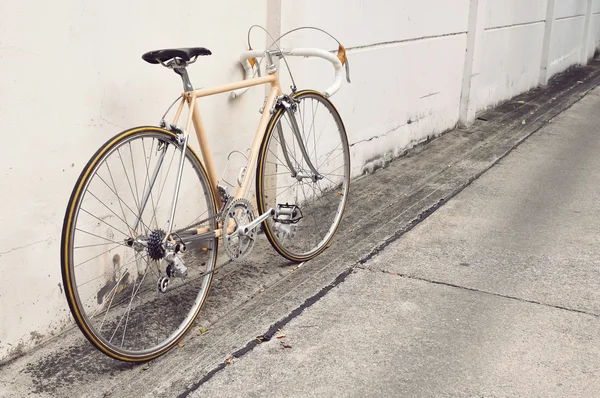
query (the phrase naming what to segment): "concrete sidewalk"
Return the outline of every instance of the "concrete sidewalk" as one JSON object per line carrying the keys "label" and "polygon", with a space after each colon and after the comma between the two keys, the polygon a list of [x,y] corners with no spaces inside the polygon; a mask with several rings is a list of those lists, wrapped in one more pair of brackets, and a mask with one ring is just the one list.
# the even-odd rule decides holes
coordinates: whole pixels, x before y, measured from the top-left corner
{"label": "concrete sidewalk", "polygon": [[[408,240],[399,238],[488,170],[516,146],[600,83],[600,64],[592,64],[557,77],[546,89],[533,90],[487,113],[470,129],[456,130],[417,148],[373,174],[353,182],[346,215],[332,247],[316,259],[299,267],[277,257],[264,241],[250,260],[242,265],[231,263],[221,264],[205,309],[197,321],[197,328],[183,340],[184,346],[146,364],[132,365],[110,360],[92,348],[75,328],[37,350],[0,367],[0,396],[12,397],[32,394],[45,397],[80,396],[109,396],[113,397],[198,395],[206,388],[216,395],[231,394],[223,382],[235,370],[248,387],[260,388],[276,380],[276,369],[263,361],[257,362],[261,375],[248,386],[250,363],[273,347],[280,350],[282,340],[290,341],[282,352],[297,354],[302,344],[316,348],[302,350],[310,360],[296,368],[288,362],[287,374],[300,372],[304,366],[323,374],[326,388],[333,386],[337,371],[344,373],[343,361],[333,355],[324,362],[312,361],[311,353],[337,352],[338,343],[347,342],[362,348],[353,350],[371,370],[411,383],[420,379],[422,391],[444,386],[451,375],[440,376],[432,373],[437,364],[445,364],[463,340],[463,347],[470,346],[468,337],[448,332],[454,318],[448,308],[438,307],[442,297],[456,296],[446,304],[459,314],[488,313],[501,326],[510,323],[495,312],[499,305],[486,287],[455,279],[460,288],[442,287],[427,281],[427,275],[416,275],[410,278],[385,275],[378,270],[378,262],[390,253],[392,267],[380,269],[404,274],[405,262],[398,264],[393,247]],[[373,344],[377,333],[390,336],[390,330],[398,333],[397,343],[414,350],[412,359],[389,357]],[[498,291],[498,296],[515,294],[525,315],[530,311],[522,300],[536,301],[537,292],[521,297],[514,291]],[[418,253],[438,253],[415,247],[413,252],[416,270],[428,270],[426,261],[416,257]],[[511,276],[500,272],[495,279],[481,271],[478,279],[501,286],[498,281]],[[466,299],[467,288],[486,290],[481,299]],[[375,385],[357,377],[355,384],[375,393]],[[343,304],[357,320],[344,316],[345,308],[335,309],[328,299]],[[323,317],[323,322],[301,324],[313,313]],[[385,356],[386,369],[367,365]],[[261,391],[267,395],[280,395],[288,392],[274,388]],[[289,330],[289,338],[275,339],[278,329]],[[317,379],[309,379],[312,391],[318,395]],[[462,321],[475,325],[483,320],[467,317]],[[331,333],[293,331],[314,328]],[[540,318],[540,325],[549,330],[549,320]],[[474,358],[475,354],[466,352],[460,361]],[[567,294],[580,297],[571,284]],[[462,247],[460,243],[452,241],[447,249]],[[403,320],[402,324],[386,322],[386,318]],[[431,266],[431,277],[443,271]],[[259,345],[256,336],[272,341]],[[569,322],[563,328],[582,326],[578,323]],[[406,394],[419,395],[421,390],[407,390]],[[368,316],[375,316],[386,325],[378,324]],[[451,335],[462,339],[451,345]],[[438,351],[442,351],[437,361],[431,359]],[[466,378],[470,375],[466,366],[462,368]],[[359,306],[366,310],[359,319]],[[199,328],[208,328],[208,333],[199,333]],[[410,372],[402,373],[406,366],[413,367]],[[449,208],[456,198],[440,209]],[[459,322],[454,330],[465,329]],[[303,381],[292,379],[289,386]],[[463,275],[454,269],[451,276]],[[238,389],[239,396],[250,392]],[[439,283],[454,284],[440,278]],[[421,312],[413,306],[425,306]],[[513,317],[517,310],[505,313]],[[526,341],[521,351],[528,351]],[[472,347],[480,347],[475,339]],[[423,334],[414,334],[420,327]],[[547,306],[550,311],[561,311]]]}
{"label": "concrete sidewalk", "polygon": [[594,91],[556,119],[419,225],[353,271],[345,281],[279,331],[275,337],[232,364],[192,393],[190,397],[221,396],[265,396],[524,397],[600,397],[600,249],[600,89]]}

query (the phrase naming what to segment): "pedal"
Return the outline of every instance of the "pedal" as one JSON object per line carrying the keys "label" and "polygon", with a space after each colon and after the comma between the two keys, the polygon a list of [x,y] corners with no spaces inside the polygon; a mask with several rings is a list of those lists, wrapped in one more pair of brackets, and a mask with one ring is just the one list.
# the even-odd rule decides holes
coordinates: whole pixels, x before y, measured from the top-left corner
{"label": "pedal", "polygon": [[299,222],[303,217],[302,211],[299,206],[294,205],[290,205],[286,203],[285,205],[281,204],[277,204],[277,208],[274,216],[273,221],[279,223],[283,225],[288,224],[295,224]]}

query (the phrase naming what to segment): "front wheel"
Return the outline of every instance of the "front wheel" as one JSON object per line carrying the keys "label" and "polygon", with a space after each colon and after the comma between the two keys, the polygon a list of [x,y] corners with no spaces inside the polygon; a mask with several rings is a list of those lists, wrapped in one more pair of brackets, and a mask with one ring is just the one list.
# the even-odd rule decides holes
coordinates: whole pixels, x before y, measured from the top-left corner
{"label": "front wheel", "polygon": [[350,157],[347,136],[341,117],[331,102],[318,92],[306,90],[292,94],[293,104],[288,108],[280,107],[270,120],[260,149],[257,167],[256,191],[259,215],[272,208],[277,212],[274,217],[266,220],[263,225],[268,240],[278,253],[290,260],[299,262],[309,260],[322,252],[329,244],[340,223],[347,201],[350,176]]}
{"label": "front wheel", "polygon": [[[84,168],[74,188],[65,214],[61,246],[61,265],[66,297],[76,323],[91,343],[108,356],[125,361],[146,361],[164,353],[175,345],[190,327],[200,311],[207,297],[217,256],[217,239],[210,239],[196,250],[190,248],[179,259],[187,268],[187,275],[177,274],[165,256],[165,232],[171,223],[172,231],[185,230],[192,225],[207,231],[215,231],[215,197],[205,170],[196,155],[189,147],[183,148],[173,132],[153,127],[141,127],[122,132],[102,146]],[[180,182],[172,223],[171,216],[178,178]],[[178,169],[184,152],[181,177]],[[177,233],[172,239],[181,239]]]}

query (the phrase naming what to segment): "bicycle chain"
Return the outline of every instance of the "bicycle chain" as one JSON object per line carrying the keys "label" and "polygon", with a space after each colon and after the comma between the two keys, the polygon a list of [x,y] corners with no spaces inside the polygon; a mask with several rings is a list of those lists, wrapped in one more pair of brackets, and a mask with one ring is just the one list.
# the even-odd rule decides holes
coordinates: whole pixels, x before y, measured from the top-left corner
{"label": "bicycle chain", "polygon": [[227,194],[226,190],[221,190],[221,187],[219,185],[219,191],[221,195],[221,199],[223,204],[219,212],[213,216],[199,221],[191,224],[184,228],[179,229],[171,233],[178,234],[185,231],[198,226],[212,219],[220,220],[225,213],[229,208],[233,199],[233,197]]}
{"label": "bicycle chain", "polygon": [[172,232],[172,234],[178,234],[200,225],[214,218],[215,219],[219,219],[222,213],[222,211],[215,215],[199,221],[188,226],[184,228],[182,228]]}

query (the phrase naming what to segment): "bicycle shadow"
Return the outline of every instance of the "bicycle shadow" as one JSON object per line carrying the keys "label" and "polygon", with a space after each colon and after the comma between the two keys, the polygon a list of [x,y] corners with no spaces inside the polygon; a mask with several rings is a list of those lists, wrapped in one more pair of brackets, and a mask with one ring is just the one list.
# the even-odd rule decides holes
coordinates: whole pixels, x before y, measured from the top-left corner
{"label": "bicycle shadow", "polygon": [[[93,347],[76,327],[52,343],[51,353],[38,360],[26,364],[22,372],[30,377],[30,391],[35,394],[48,394],[52,396],[62,396],[69,395],[70,386],[90,384],[95,384],[100,379],[114,379],[124,372],[148,372],[152,362],[152,372],[159,368],[157,365],[160,358],[144,363],[128,363],[109,358]],[[286,277],[297,264],[280,257],[270,246],[266,239],[260,239],[253,252],[247,259],[237,262],[230,261],[224,253],[220,253],[217,269],[205,307],[192,328],[211,328],[225,314],[246,303],[270,285]],[[211,331],[218,333],[218,325]],[[59,349],[55,348],[62,344],[68,345]],[[181,341],[185,342],[189,335]]]}

